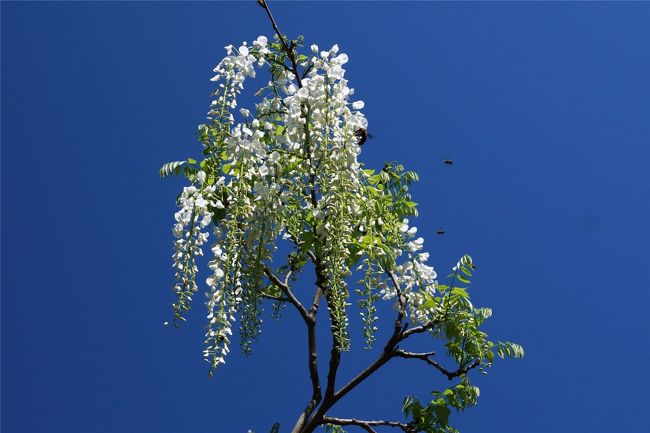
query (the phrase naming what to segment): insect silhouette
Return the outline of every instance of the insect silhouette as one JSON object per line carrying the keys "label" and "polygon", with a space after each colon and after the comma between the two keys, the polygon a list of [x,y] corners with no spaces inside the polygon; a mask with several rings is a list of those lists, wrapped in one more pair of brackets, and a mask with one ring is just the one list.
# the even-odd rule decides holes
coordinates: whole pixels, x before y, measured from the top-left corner
{"label": "insect silhouette", "polygon": [[445,234],[445,230],[441,229],[437,229],[439,230],[436,230],[436,234],[441,235]]}
{"label": "insect silhouette", "polygon": [[364,128],[358,128],[354,133],[354,134],[358,139],[359,140],[357,144],[361,146],[366,142],[368,138],[372,138],[372,135],[368,133],[366,129]]}
{"label": "insect silhouette", "polygon": [[449,165],[453,165],[454,163],[454,161],[449,159],[445,159],[447,160],[444,160],[444,164]]}

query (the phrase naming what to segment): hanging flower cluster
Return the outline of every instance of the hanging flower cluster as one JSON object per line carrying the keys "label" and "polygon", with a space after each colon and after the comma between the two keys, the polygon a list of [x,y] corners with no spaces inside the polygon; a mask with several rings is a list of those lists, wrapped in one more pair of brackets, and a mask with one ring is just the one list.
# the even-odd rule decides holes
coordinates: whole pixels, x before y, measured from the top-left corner
{"label": "hanging flower cluster", "polygon": [[[422,237],[415,238],[417,231],[417,227],[410,227],[408,219],[404,219],[398,228],[403,237],[404,243],[403,255],[401,250],[396,253],[405,256],[403,262],[395,266],[394,273],[403,295],[405,296],[409,314],[414,322],[422,324],[427,322],[430,316],[423,311],[422,306],[427,302],[427,295],[431,296],[435,295],[437,284],[437,274],[433,267],[426,264],[430,253],[422,252],[424,240]],[[397,290],[393,285],[384,284],[381,292],[383,299],[388,300],[397,298]]]}
{"label": "hanging flower cluster", "polygon": [[[189,310],[192,295],[199,290],[194,280],[198,271],[195,260],[197,256],[203,255],[202,245],[208,240],[208,233],[204,231],[210,224],[212,220],[212,214],[208,207],[208,200],[215,187],[207,186],[202,189],[191,186],[184,188],[178,199],[178,205],[180,209],[175,215],[176,224],[173,229],[173,233],[176,239],[174,243],[174,253],[173,257],[176,281],[174,291],[178,297],[178,301],[173,305],[174,319],[184,320],[183,314]],[[200,178],[205,178],[205,172],[199,172]]]}
{"label": "hanging flower cluster", "polygon": [[[349,58],[336,47],[322,51],[312,44],[310,55],[299,55],[295,50],[302,45],[302,38],[292,42],[290,48],[278,37],[271,43],[262,35],[250,44],[226,47],[226,56],[217,66],[212,81],[218,83],[208,115],[208,123],[199,127],[204,159],[199,163],[192,159],[166,164],[160,174],[183,173],[192,183],[179,197],[180,211],[176,214],[174,267],[177,271],[175,317],[182,320],[197,289],[195,281],[197,272],[196,259],[208,237],[207,227],[212,226],[215,240],[211,248],[206,298],[208,320],[204,356],[213,368],[223,363],[228,352],[235,321],[240,320],[241,345],[246,353],[260,331],[263,299],[284,299],[278,285],[268,281],[278,241],[285,239],[294,247],[286,263],[277,269],[296,273],[310,259],[314,261],[327,304],[338,349],[347,350],[350,345],[347,308],[351,305],[347,280],[357,265],[363,272],[358,292],[367,346],[371,345],[377,328],[374,303],[381,297],[393,299],[398,291],[386,277],[388,271],[393,273],[408,301],[409,313],[414,321],[426,320],[421,307],[426,301],[425,293],[434,294],[436,273],[426,262],[428,254],[422,252],[422,238],[413,239],[416,229],[409,227],[406,217],[416,215],[415,205],[406,191],[418,176],[388,163],[380,173],[364,169],[358,160],[360,139],[367,129],[368,123],[362,112],[364,102],[351,99],[355,92],[346,81],[344,67]],[[238,107],[237,99],[247,80],[257,77],[256,67],[270,71],[270,79],[256,93],[260,98],[253,110]],[[293,56],[287,56],[287,48],[295,51]]]}

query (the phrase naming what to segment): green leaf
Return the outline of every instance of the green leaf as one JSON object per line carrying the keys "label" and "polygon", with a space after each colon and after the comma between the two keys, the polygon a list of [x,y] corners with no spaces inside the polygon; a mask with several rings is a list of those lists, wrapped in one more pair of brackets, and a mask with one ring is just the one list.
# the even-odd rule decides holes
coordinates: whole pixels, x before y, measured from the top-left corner
{"label": "green leaf", "polygon": [[469,294],[466,292],[465,288],[456,287],[451,290],[451,294],[457,296],[461,297],[466,299],[469,298]]}
{"label": "green leaf", "polygon": [[187,161],[173,161],[164,164],[160,169],[159,173],[161,178],[167,177],[171,175],[176,175],[180,174],[180,169]]}
{"label": "green leaf", "polygon": [[434,406],[434,410],[436,415],[436,417],[440,423],[444,426],[447,426],[450,413],[450,409],[446,406],[446,401],[445,403],[443,399],[437,399],[439,400],[443,400],[443,405],[438,405]]}
{"label": "green leaf", "polygon": [[424,296],[426,300],[424,304],[422,304],[421,308],[424,309],[430,309],[434,308],[437,304],[433,297],[428,293],[421,291],[421,293],[425,295]]}
{"label": "green leaf", "polygon": [[303,232],[301,239],[302,241],[301,250],[304,252],[308,251],[312,246],[314,240],[314,236],[313,232],[309,231],[305,231],[307,232]]}

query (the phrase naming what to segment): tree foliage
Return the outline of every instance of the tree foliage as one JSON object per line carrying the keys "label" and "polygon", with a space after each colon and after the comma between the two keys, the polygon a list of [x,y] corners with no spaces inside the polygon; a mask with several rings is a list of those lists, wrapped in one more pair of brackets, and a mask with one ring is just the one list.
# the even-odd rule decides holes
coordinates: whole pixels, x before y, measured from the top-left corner
{"label": "tree foliage", "polygon": [[[260,2],[277,33],[272,41],[262,35],[250,44],[226,47],[226,55],[215,69],[216,87],[206,123],[198,127],[202,158],[170,162],[161,167],[160,176],[183,175],[189,182],[177,198],[174,251],[175,286],[174,324],[183,321],[198,290],[196,258],[203,255],[210,233],[213,237],[206,294],[207,320],[204,356],[212,371],[225,361],[230,348],[233,328],[238,321],[241,349],[248,354],[261,329],[260,315],[265,307],[289,303],[305,321],[310,352],[308,365],[313,393],[292,431],[306,433],[324,425],[332,432],[343,431],[343,426],[355,426],[371,431],[380,426],[398,428],[408,432],[455,432],[448,422],[451,409],[460,410],[475,404],[480,392],[468,381],[470,369],[483,371],[492,365],[495,355],[522,358],[524,349],[514,343],[492,343],[480,325],[492,315],[489,308],[474,308],[467,290],[476,267],[468,254],[462,257],[449,276],[447,284],[441,284],[411,220],[417,216],[417,207],[408,190],[419,176],[396,163],[386,163],[380,170],[363,166],[357,159],[367,136],[368,123],[362,112],[364,102],[352,99],[355,93],[344,76],[348,58],[336,45],[326,51],[313,44],[305,51],[302,37],[290,41],[281,34],[265,1]],[[434,391],[432,401],[426,404],[407,396],[402,407],[409,421],[367,421],[331,417],[330,410],[339,400],[388,361],[397,357],[421,360],[457,384],[440,392]],[[351,349],[349,323],[358,307],[367,349],[374,346],[379,323],[388,323],[392,332],[376,360],[345,385],[337,388],[335,380],[342,353]],[[324,390],[316,362],[316,325],[320,304],[325,303],[331,327],[332,345]],[[414,334],[426,334],[442,343],[455,365],[449,369],[436,360],[434,352],[414,353],[401,347]],[[264,70],[270,79],[255,93],[259,101],[249,109],[238,107],[238,99],[246,81]],[[317,278],[310,304],[303,304],[295,293],[297,277],[307,265]],[[380,322],[375,305],[380,301],[393,302],[397,316]]]}

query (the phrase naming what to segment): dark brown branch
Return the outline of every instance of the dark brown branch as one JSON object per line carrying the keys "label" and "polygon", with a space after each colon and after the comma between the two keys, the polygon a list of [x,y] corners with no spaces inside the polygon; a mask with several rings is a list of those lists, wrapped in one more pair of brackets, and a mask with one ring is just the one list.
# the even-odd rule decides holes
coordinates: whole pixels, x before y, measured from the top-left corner
{"label": "dark brown branch", "polygon": [[348,419],[331,417],[325,416],[327,417],[323,417],[323,423],[335,425],[353,425],[361,427],[369,431],[374,431],[370,426],[386,426],[398,428],[402,429],[404,432],[408,432],[412,431],[408,424],[402,423],[396,421],[376,420],[368,420]]}
{"label": "dark brown branch", "polygon": [[393,351],[388,352],[384,351],[377,359],[356,376],[338,390],[334,395],[332,404],[339,400],[355,387],[377,370],[392,358],[394,355]]}
{"label": "dark brown branch", "polygon": [[310,378],[312,385],[312,395],[311,399],[301,414],[292,430],[292,433],[297,433],[301,431],[305,423],[321,401],[322,399],[322,393],[319,376],[317,361],[316,321],[315,317],[318,307],[317,301],[315,305],[313,305],[308,314],[307,312],[305,322],[307,326],[308,340],[308,363]]}
{"label": "dark brown branch", "polygon": [[456,377],[464,375],[470,370],[480,365],[480,360],[476,359],[465,366],[455,371],[449,371],[437,362],[431,359],[430,356],[436,355],[434,352],[420,353],[409,352],[399,349],[395,349],[395,355],[404,358],[419,359],[434,367],[447,377],[450,380]]}
{"label": "dark brown branch", "polygon": [[315,317],[315,312],[308,312],[291,291],[288,283],[293,271],[289,271],[285,277],[285,281],[281,282],[277,276],[273,274],[269,268],[265,267],[264,271],[268,278],[284,292],[289,300],[297,309],[305,322],[307,326],[308,340],[308,364],[311,383],[312,381],[312,396],[310,401],[300,417],[303,420],[307,418],[322,399],[322,393],[317,364],[316,324]]}
{"label": "dark brown branch", "polygon": [[402,332],[399,339],[401,341],[407,338],[411,335],[419,333],[423,333],[431,329],[440,322],[436,321],[429,321],[428,323],[410,328],[407,329]]}
{"label": "dark brown branch", "polygon": [[308,432],[313,430],[320,422],[327,411],[339,400],[354,388],[377,370],[395,356],[395,350],[397,343],[403,339],[402,335],[404,331],[402,322],[405,316],[406,308],[406,299],[395,276],[391,271],[387,272],[398,294],[399,310],[395,321],[394,330],[391,336],[387,342],[380,356],[365,369],[334,393],[336,371],[337,371],[340,360],[340,353],[334,339],[330,364],[330,371],[328,375],[328,383],[323,403],[309,421],[304,430]]}
{"label": "dark brown branch", "polygon": [[[335,333],[332,331],[332,345],[330,353],[330,359],[327,380],[327,384],[325,392],[325,399],[330,400],[334,396],[336,377],[341,358],[341,352]],[[340,324],[335,319],[333,315],[330,315],[332,322],[332,329],[336,329]]]}
{"label": "dark brown branch", "polygon": [[290,303],[295,306],[295,307],[306,322],[309,320],[309,316],[303,305],[300,302],[295,296],[291,290],[287,283],[288,281],[289,274],[284,283],[265,265],[264,270],[265,275],[270,279],[272,283],[279,287],[284,293],[287,297]]}
{"label": "dark brown branch", "polygon": [[402,323],[405,315],[406,309],[406,298],[402,291],[398,282],[394,274],[391,270],[387,270],[386,273],[390,278],[392,282],[397,294],[398,302],[399,307],[398,314],[395,321],[393,334],[386,345],[385,350],[392,349],[399,340],[402,333]]}
{"label": "dark brown branch", "polygon": [[287,42],[284,36],[280,31],[267,4],[266,0],[258,0],[258,4],[265,10],[271,22],[272,26],[279,38],[291,63],[291,70],[294,75],[297,82],[298,87],[301,88],[302,84],[300,81],[300,76],[298,72],[297,63],[295,56],[294,47],[293,42],[290,46]]}
{"label": "dark brown branch", "polygon": [[[353,420],[340,420],[343,421],[351,421],[353,422],[342,424],[337,424],[340,425],[354,425],[359,427],[369,433],[377,433],[370,425],[365,422],[357,420],[351,419]],[[333,418],[327,418],[331,421],[335,421],[337,419]],[[331,422],[328,424],[336,424],[335,422]]]}
{"label": "dark brown branch", "polygon": [[316,315],[318,311],[320,300],[321,288],[322,280],[319,272],[317,270],[317,287],[311,307],[306,316],[305,322],[307,326],[308,338],[308,363],[310,378],[312,385],[312,396],[310,401],[301,414],[293,428],[292,433],[299,433],[322,399],[322,394],[317,363],[318,354],[317,353],[316,326]]}
{"label": "dark brown branch", "polygon": [[327,397],[323,402],[316,413],[311,418],[303,430],[305,432],[312,432],[318,425],[322,424],[322,420],[326,412],[340,399],[391,359],[394,355],[394,351],[384,351],[376,360],[332,395]]}

